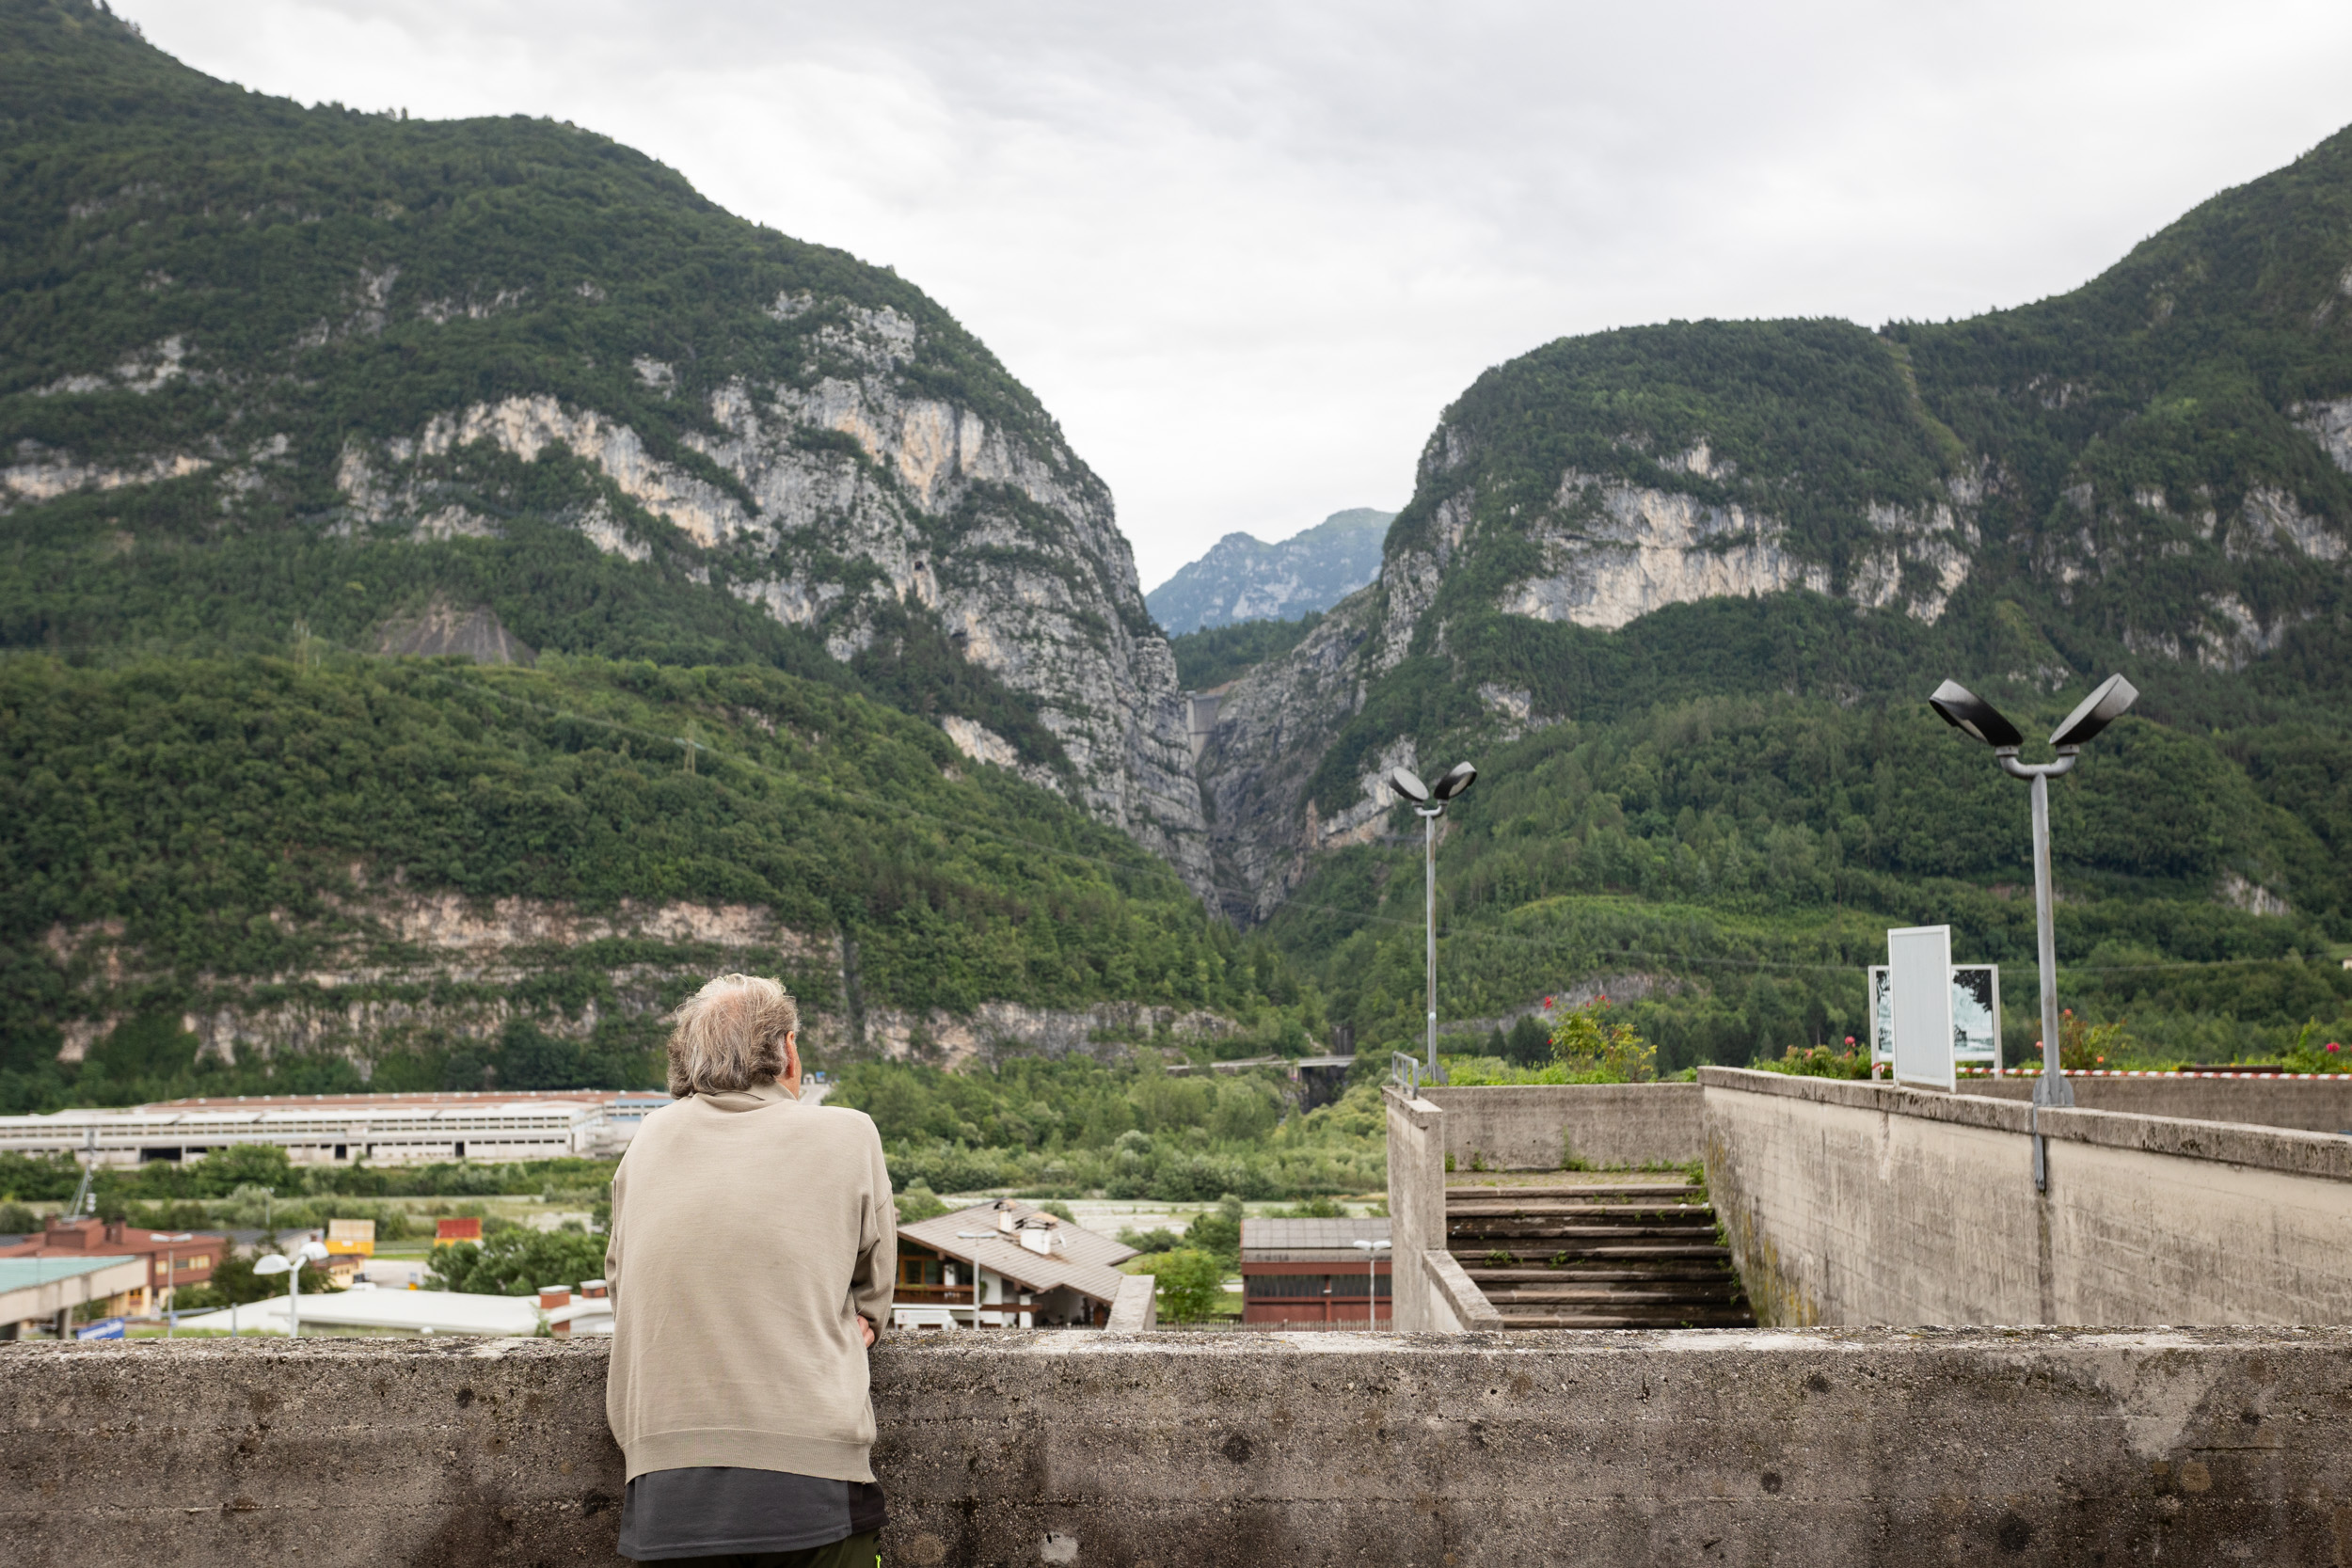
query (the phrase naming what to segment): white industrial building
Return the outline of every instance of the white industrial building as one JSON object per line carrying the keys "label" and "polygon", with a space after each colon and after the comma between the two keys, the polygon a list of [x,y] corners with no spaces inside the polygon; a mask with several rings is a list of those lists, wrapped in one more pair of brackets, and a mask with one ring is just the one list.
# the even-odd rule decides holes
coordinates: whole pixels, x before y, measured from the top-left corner
{"label": "white industrial building", "polygon": [[151,1161],[186,1162],[238,1144],[282,1147],[295,1164],[395,1164],[463,1160],[502,1162],[618,1153],[644,1114],[633,1105],[615,1117],[615,1101],[643,1100],[601,1090],[571,1093],[345,1095],[188,1101],[121,1109],[76,1109],[42,1116],[0,1117],[0,1151],[37,1155],[61,1152],[92,1157],[100,1166],[133,1166]]}

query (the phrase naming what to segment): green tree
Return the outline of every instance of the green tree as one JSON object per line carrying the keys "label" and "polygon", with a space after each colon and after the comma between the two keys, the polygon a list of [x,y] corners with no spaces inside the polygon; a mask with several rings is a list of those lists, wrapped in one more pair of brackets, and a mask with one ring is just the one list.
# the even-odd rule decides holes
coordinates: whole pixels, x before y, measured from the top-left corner
{"label": "green tree", "polygon": [[[287,1293],[288,1284],[284,1275],[263,1275],[254,1273],[255,1257],[233,1251],[216,1264],[207,1285],[178,1289],[176,1307],[183,1312],[212,1310],[230,1306],[253,1303]],[[306,1270],[301,1288],[307,1292],[333,1290],[323,1271],[311,1267]]]}
{"label": "green tree", "polygon": [[1159,1315],[1171,1322],[1189,1323],[1205,1321],[1222,1306],[1224,1266],[1218,1259],[1198,1248],[1181,1248],[1168,1252],[1149,1255],[1127,1265],[1127,1272],[1154,1275]]}
{"label": "green tree", "polygon": [[433,1248],[428,1287],[463,1292],[514,1296],[533,1295],[545,1284],[573,1284],[603,1275],[606,1239],[580,1232],[542,1231],[516,1227],[480,1243],[443,1243]]}
{"label": "green tree", "polygon": [[1573,1081],[1590,1083],[1639,1083],[1656,1077],[1656,1051],[1630,1023],[1611,1020],[1607,996],[1598,996],[1589,1005],[1565,1013],[1554,1027],[1551,1038],[1555,1058],[1567,1069]]}
{"label": "green tree", "polygon": [[919,1222],[949,1212],[947,1207],[928,1185],[916,1181],[897,1196],[896,1205],[898,1223],[902,1226]]}
{"label": "green tree", "polygon": [[1184,1237],[1185,1246],[1218,1259],[1221,1267],[1230,1268],[1238,1264],[1241,1243],[1241,1227],[1245,1212],[1243,1199],[1230,1192],[1222,1196],[1216,1209],[1202,1212],[1190,1223]]}

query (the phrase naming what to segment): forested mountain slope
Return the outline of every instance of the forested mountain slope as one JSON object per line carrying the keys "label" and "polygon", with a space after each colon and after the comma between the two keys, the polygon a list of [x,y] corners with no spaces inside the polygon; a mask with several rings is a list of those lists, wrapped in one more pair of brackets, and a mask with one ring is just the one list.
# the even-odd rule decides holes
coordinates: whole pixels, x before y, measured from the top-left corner
{"label": "forested mountain slope", "polygon": [[432,123],[257,96],[185,69],[83,0],[0,0],[0,495],[12,548],[0,562],[0,646],[285,649],[300,626],[351,646],[767,664],[821,677],[838,660],[868,693],[940,722],[972,756],[1014,767],[1201,879],[1206,863],[1171,658],[1145,609],[1108,495],[1027,390],[934,303],[890,273],[729,216],[661,166],[585,129],[523,118]]}
{"label": "forested mountain slope", "polygon": [[660,1015],[715,968],[781,969],[808,996],[818,1058],[876,1052],[948,1062],[1000,1049],[1111,1048],[1169,1031],[1247,1031],[1234,1049],[1300,1035],[1302,998],[1200,909],[1206,851],[1170,653],[1145,609],[1108,495],[1030,394],[937,305],[891,273],[728,216],[656,163],[579,127],[518,118],[436,124],[265,98],[185,70],[86,0],[0,0],[0,1109],[193,1090],[656,1082]]}
{"label": "forested mountain slope", "polygon": [[0,662],[0,1112],[183,1093],[658,1085],[663,1014],[714,972],[781,974],[803,999],[814,1061],[885,1054],[948,1066],[1009,1050],[1058,1052],[1211,1032],[1246,1053],[1320,1026],[1274,954],[1211,917],[1166,863],[1002,768],[974,767],[936,728],[850,691],[757,666],[691,669],[549,656],[532,671],[308,649],[301,657],[151,657],[82,667],[33,655]]}
{"label": "forested mountain slope", "polygon": [[[1422,454],[1415,497],[1391,529],[1380,578],[1228,692],[1201,762],[1229,910],[1274,927],[1330,979],[1339,1014],[1406,1034],[1417,990],[1417,886],[1391,888],[1416,853],[1382,845],[1409,825],[1379,784],[1388,767],[1477,757],[1489,774],[1451,824],[1452,1018],[1496,1018],[1615,975],[1618,993],[1678,997],[1658,1026],[1686,1053],[1738,1055],[1859,1025],[1859,978],[1888,924],[1953,918],[1972,957],[2028,960],[2023,794],[1925,713],[1925,692],[1953,674],[2020,711],[2055,719],[2096,677],[2125,670],[2147,696],[2059,793],[2063,956],[2084,965],[2105,943],[2115,1003],[2247,1042],[2343,1006],[2333,953],[2352,907],[2352,744],[2346,741],[2346,560],[2352,519],[2352,132],[2274,174],[2206,203],[2075,293],[1970,321],[1867,329],[1834,321],[1678,323],[1559,341],[1486,373],[1448,410]],[[2162,966],[2194,960],[2250,975],[2277,958],[2295,974],[2189,1004]]]}

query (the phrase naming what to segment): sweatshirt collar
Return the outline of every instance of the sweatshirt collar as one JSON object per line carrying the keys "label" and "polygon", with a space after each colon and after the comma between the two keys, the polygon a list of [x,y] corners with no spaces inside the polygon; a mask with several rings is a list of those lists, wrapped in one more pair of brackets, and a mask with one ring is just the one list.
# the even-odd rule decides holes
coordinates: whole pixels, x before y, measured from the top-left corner
{"label": "sweatshirt collar", "polygon": [[697,1092],[696,1099],[717,1109],[731,1112],[754,1111],[773,1103],[792,1103],[793,1098],[778,1080],[754,1085],[746,1090],[720,1093]]}

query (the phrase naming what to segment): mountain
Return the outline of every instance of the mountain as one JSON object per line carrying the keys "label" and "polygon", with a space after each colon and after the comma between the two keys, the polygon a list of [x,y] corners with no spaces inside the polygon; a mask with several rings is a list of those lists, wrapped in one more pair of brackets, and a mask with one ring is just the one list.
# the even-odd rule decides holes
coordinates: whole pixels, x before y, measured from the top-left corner
{"label": "mountain", "polygon": [[0,240],[0,494],[14,547],[0,570],[0,647],[285,648],[298,627],[343,647],[551,652],[669,662],[762,663],[854,686],[938,723],[974,759],[1011,767],[1201,879],[1207,860],[1172,659],[1144,604],[1108,493],[1032,395],[936,304],[893,274],[726,214],[666,167],[579,126],[521,118],[434,123],[267,98],[188,71],[83,0],[0,3],[0,112],[9,126]]}
{"label": "mountain", "polygon": [[[1200,762],[1228,910],[1273,927],[1333,989],[1336,1016],[1409,1038],[1419,1007],[1417,902],[1401,814],[1381,781],[1400,762],[1427,771],[1470,754],[1488,775],[1449,820],[1456,1018],[1505,1017],[1578,987],[1661,998],[1655,1027],[1690,1061],[1859,1025],[1859,971],[1890,925],[1952,918],[1971,953],[2030,961],[2020,793],[1925,713],[1923,694],[1952,674],[2042,722],[2110,670],[2124,670],[2147,695],[2058,792],[2062,958],[2112,958],[2115,1003],[2185,1040],[2202,1014],[2271,1030],[2345,1010],[2343,976],[2302,964],[2352,935],[2352,744],[2347,743],[2346,561],[2352,539],[2352,132],[2270,176],[2213,198],[2074,293],[1970,320],[1867,329],[1837,321],[1674,323],[1556,341],[1486,372],[1447,410],[1422,454],[1414,497],[1388,531],[1379,578],[1226,692]],[[2261,981],[2151,979],[2144,1007],[2125,973],[2224,960]]]}
{"label": "mountain", "polygon": [[163,1093],[657,1080],[660,1016],[714,967],[781,971],[810,999],[818,1051],[956,1062],[1002,1049],[1116,1050],[1151,1037],[1223,1031],[1237,1051],[1299,1033],[1306,1003],[1275,956],[1204,914],[1205,837],[1171,652],[1147,611],[1106,492],[1027,389],[934,302],[889,272],[729,216],[657,163],[578,126],[519,118],[431,123],[264,97],[189,71],[84,0],[0,0],[0,1109]]}
{"label": "mountain", "polygon": [[1307,612],[1323,610],[1374,580],[1380,567],[1382,540],[1395,514],[1361,508],[1334,513],[1319,525],[1271,546],[1246,533],[1231,533],[1145,597],[1155,622],[1175,636],[1256,619],[1295,619]]}

